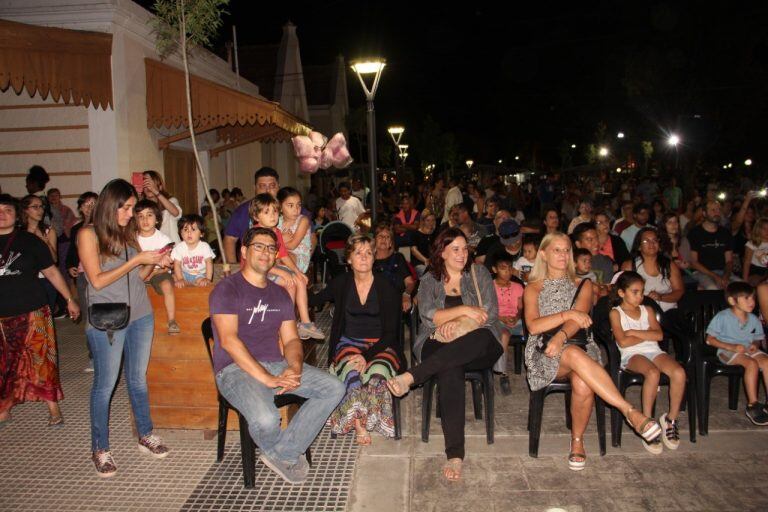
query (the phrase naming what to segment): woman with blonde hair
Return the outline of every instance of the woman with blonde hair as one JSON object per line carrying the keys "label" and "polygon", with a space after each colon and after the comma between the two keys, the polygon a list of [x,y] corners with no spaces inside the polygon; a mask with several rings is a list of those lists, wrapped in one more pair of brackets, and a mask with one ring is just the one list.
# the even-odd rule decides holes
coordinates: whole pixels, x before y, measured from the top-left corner
{"label": "woman with blonde hair", "polygon": [[600,351],[589,333],[581,338],[586,340],[585,344],[573,343],[582,329],[590,328],[592,321],[589,314],[592,303],[592,286],[580,287],[581,280],[576,278],[570,238],[562,233],[553,233],[545,236],[540,245],[524,294],[524,313],[529,336],[525,351],[528,382],[532,391],[540,390],[556,380],[569,380],[572,387],[571,410],[572,423],[570,452],[568,458],[569,469],[584,470],[586,459],[583,437],[591,412],[595,394],[623,413],[629,424],[649,443],[662,433],[657,421],[643,415],[622,397],[601,362]]}
{"label": "woman with blonde hair", "polygon": [[751,232],[750,239],[746,242],[744,252],[744,258],[742,263],[743,271],[742,276],[743,280],[749,282],[752,286],[756,286],[766,280],[768,276],[768,218],[762,217],[755,222]]}

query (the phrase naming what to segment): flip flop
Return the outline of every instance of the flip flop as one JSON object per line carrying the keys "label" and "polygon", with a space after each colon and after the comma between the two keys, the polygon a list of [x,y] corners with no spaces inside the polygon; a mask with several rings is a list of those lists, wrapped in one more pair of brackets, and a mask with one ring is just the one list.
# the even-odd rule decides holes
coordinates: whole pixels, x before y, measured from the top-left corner
{"label": "flip flop", "polygon": [[48,427],[55,428],[62,428],[64,425],[64,419],[62,415],[57,415],[59,416],[49,416],[48,424]]}

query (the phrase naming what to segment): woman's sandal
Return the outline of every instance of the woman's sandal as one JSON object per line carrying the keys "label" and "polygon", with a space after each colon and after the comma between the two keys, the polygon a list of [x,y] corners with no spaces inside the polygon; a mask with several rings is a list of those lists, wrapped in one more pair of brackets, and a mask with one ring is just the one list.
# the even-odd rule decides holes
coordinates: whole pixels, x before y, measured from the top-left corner
{"label": "woman's sandal", "polygon": [[372,441],[370,433],[367,432],[363,433],[357,433],[356,431],[356,434],[355,441],[357,445],[362,446],[367,446],[371,445]]}
{"label": "woman's sandal", "polygon": [[583,450],[580,452],[574,452],[573,447],[574,442],[578,442],[582,441],[582,438],[571,438],[569,451],[568,460],[569,469],[576,471],[580,471],[585,469],[586,461],[587,457]]}
{"label": "woman's sandal", "polygon": [[12,416],[9,414],[6,418],[2,419],[0,419],[0,429],[2,429],[11,424],[13,420]]}
{"label": "woman's sandal", "polygon": [[386,381],[387,387],[392,394],[397,397],[400,397],[404,395],[409,391],[410,385],[406,384],[404,374],[400,374]]}
{"label": "woman's sandal", "polygon": [[644,421],[637,427],[634,426],[629,417],[632,412],[636,410],[634,407],[630,407],[627,411],[625,415],[626,420],[629,426],[634,429],[636,433],[640,435],[645,441],[649,443],[653,441],[661,435],[662,430],[658,422],[654,418],[646,417]]}
{"label": "woman's sandal", "polygon": [[63,416],[59,414],[58,416],[49,415],[48,423],[47,426],[53,428],[60,428],[64,426],[64,420]]}
{"label": "woman's sandal", "polygon": [[453,482],[460,481],[462,474],[462,468],[463,460],[458,458],[454,458],[446,461],[442,469],[443,476],[449,481]]}

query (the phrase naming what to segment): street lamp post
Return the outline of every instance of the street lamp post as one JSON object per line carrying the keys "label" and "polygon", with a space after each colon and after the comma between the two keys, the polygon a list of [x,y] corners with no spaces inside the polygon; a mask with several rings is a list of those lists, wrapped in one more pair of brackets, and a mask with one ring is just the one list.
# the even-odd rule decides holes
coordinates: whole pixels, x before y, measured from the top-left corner
{"label": "street lamp post", "polygon": [[[371,186],[371,217],[372,225],[375,225],[377,221],[377,188],[376,155],[375,122],[375,117],[374,100],[382,72],[386,64],[385,60],[376,58],[358,61],[354,61],[351,66],[357,75],[365,93],[367,104],[367,122],[370,172]],[[373,80],[370,90],[364,79],[364,75],[373,75]]]}
{"label": "street lamp post", "polygon": [[394,168],[395,174],[397,174],[398,166],[398,162],[400,153],[399,144],[403,134],[405,130],[403,126],[391,126],[387,130],[394,144],[395,151]]}

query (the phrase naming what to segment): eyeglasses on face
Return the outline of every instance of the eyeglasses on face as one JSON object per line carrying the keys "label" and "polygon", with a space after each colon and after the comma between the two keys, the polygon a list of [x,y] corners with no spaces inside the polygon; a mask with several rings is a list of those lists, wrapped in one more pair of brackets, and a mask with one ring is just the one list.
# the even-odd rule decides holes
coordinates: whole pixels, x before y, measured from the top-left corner
{"label": "eyeglasses on face", "polygon": [[255,251],[260,253],[267,252],[274,255],[277,251],[277,246],[273,244],[266,244],[259,242],[254,242],[250,244],[249,243],[248,247],[252,247]]}
{"label": "eyeglasses on face", "polygon": [[29,205],[28,208],[31,209],[43,209],[43,206],[41,205]]}

